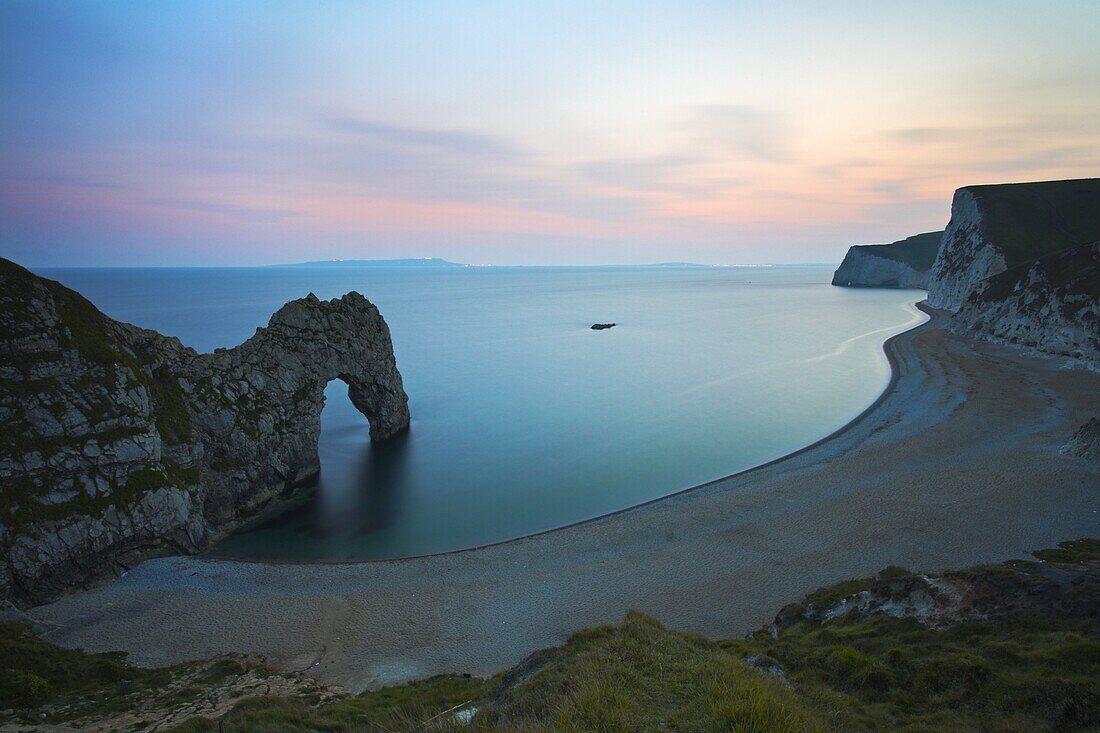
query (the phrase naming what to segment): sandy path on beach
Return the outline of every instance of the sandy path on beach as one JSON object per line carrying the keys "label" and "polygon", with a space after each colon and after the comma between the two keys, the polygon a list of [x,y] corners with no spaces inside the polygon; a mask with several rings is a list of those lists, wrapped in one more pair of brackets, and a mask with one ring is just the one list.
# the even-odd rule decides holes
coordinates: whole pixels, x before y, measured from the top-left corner
{"label": "sandy path on beach", "polygon": [[1100,415],[1100,374],[1062,368],[1057,360],[1028,357],[1015,350],[948,335],[933,321],[886,344],[897,378],[877,403],[840,433],[780,461],[638,508],[561,530],[486,548],[419,559],[339,565],[270,565],[176,557],[148,561],[117,581],[32,610],[50,641],[93,651],[125,649],[138,664],[160,665],[232,651],[264,653],[281,670],[304,670],[324,681],[360,688],[443,672],[489,673],[516,663],[532,650],[561,643],[576,628],[620,620],[630,607],[655,615],[672,628],[721,637],[741,635],[767,622],[781,606],[824,584],[873,572],[888,564],[933,570],[1016,557],[1065,539],[1100,535],[1100,462],[1061,456],[1057,449],[1091,416]]}

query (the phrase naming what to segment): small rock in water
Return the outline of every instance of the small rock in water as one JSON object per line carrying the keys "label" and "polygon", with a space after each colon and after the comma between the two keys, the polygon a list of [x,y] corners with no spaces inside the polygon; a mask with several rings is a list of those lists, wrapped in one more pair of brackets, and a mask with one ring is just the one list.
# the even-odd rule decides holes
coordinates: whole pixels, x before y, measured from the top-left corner
{"label": "small rock in water", "polygon": [[603,330],[611,328],[617,325],[616,323],[596,323],[591,326],[591,330]]}

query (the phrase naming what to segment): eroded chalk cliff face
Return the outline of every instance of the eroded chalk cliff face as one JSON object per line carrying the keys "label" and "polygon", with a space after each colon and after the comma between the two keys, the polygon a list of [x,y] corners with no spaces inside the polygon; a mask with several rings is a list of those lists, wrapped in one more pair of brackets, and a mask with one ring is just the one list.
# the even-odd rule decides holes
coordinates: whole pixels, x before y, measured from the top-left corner
{"label": "eroded chalk cliff face", "polygon": [[1097,260],[1097,243],[1100,239],[1100,179],[1076,180],[968,187],[955,191],[951,221],[944,235],[930,278],[928,304],[954,312],[952,328],[981,338],[1025,345],[1048,353],[1073,357],[1100,366],[1100,271]]}
{"label": "eroded chalk cliff face", "polygon": [[878,287],[927,287],[927,304],[953,312],[948,328],[984,339],[1020,344],[1048,353],[1069,356],[1100,367],[1100,273],[1097,250],[1100,239],[1100,179],[1075,180],[965,187],[954,192],[950,223],[939,240],[927,278],[922,283],[913,256],[921,235],[889,245],[852,247],[834,276],[833,284]]}
{"label": "eroded chalk cliff face", "polygon": [[855,245],[850,247],[842,263],[834,274],[831,284],[839,286],[861,287],[928,288],[929,272],[936,255],[943,231],[915,235],[889,244],[875,245]]}
{"label": "eroded chalk cliff face", "polygon": [[237,347],[200,355],[173,338],[109,319],[79,294],[0,259],[0,545],[5,555],[0,571],[0,596],[23,602],[37,602],[153,555],[203,550],[214,536],[319,469],[317,450],[324,388],[333,378],[347,382],[352,403],[369,419],[372,439],[384,439],[409,425],[407,400],[394,359],[389,331],[377,308],[356,292],[326,303],[312,296],[286,304],[250,339]]}
{"label": "eroded chalk cliff face", "polygon": [[878,256],[866,250],[877,245],[851,247],[833,277],[832,285],[855,287],[883,287],[928,289],[928,272],[918,270],[904,262]]}
{"label": "eroded chalk cliff face", "polygon": [[1071,357],[1100,366],[1100,241],[1050,254],[987,278],[972,286],[951,322],[955,330],[965,330],[978,336],[1027,346],[1048,353]]}
{"label": "eroded chalk cliff face", "polygon": [[1075,180],[963,187],[956,191],[952,202],[951,219],[942,239],[931,274],[928,302],[932,307],[958,311],[979,283],[1010,268],[1019,266],[1045,256],[1091,243],[1100,239],[1100,179]]}
{"label": "eroded chalk cliff face", "polygon": [[981,210],[978,201],[971,190],[965,188],[957,190],[952,201],[951,218],[941,241],[941,246],[932,267],[927,301],[930,306],[953,311],[957,310],[973,286],[980,281],[1006,269],[1005,257],[1000,248],[988,240],[983,234]]}

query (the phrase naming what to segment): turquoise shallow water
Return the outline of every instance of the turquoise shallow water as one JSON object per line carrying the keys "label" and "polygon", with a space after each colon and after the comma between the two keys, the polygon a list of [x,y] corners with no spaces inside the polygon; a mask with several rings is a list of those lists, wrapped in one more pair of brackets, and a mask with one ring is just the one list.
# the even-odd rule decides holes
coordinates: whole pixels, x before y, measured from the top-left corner
{"label": "turquoise shallow water", "polygon": [[[365,419],[352,408],[342,382],[328,386],[320,449],[322,473],[318,484],[219,544],[213,554],[241,559],[338,561],[400,557],[472,547],[550,529],[634,505],[780,457],[835,431],[873,402],[889,381],[889,367],[880,347],[885,339],[924,320],[913,305],[922,292],[830,287],[831,270],[823,268],[667,269],[619,268],[466,268],[442,270],[247,268],[243,269],[111,269],[42,271],[83,293],[111,316],[167,333],[202,351],[240,343],[286,301],[312,292],[325,299],[358,289],[378,305],[390,326],[413,417],[411,432],[389,443],[371,445]],[[618,322],[613,330],[591,331],[591,323]]]}

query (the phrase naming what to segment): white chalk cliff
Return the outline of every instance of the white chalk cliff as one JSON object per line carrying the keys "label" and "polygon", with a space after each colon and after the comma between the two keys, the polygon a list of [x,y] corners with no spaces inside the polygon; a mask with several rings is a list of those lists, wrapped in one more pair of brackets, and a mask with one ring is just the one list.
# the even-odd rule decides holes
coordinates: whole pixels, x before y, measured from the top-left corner
{"label": "white chalk cliff", "polygon": [[896,248],[909,240],[893,244],[892,262],[884,262],[878,247],[852,247],[832,280],[835,285],[902,287],[923,281],[929,306],[953,312],[949,328],[985,339],[1023,345],[1047,353],[1065,355],[1100,367],[1100,264],[1097,251],[1100,246],[1100,179],[963,187],[954,193],[950,222],[940,239],[930,271],[921,279],[919,269],[907,270]]}

